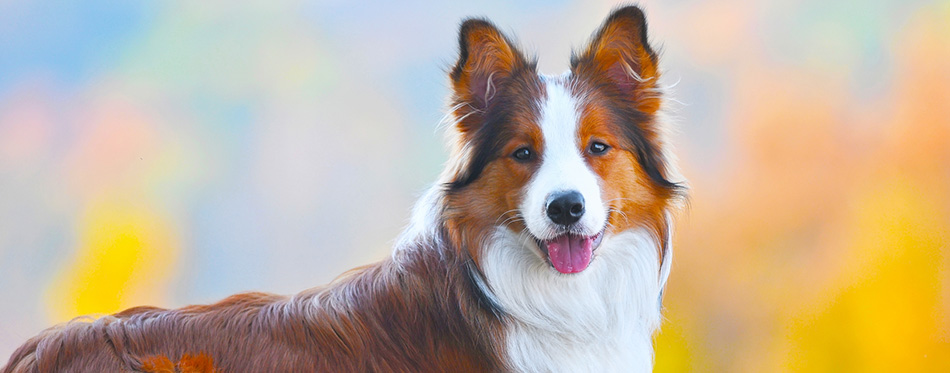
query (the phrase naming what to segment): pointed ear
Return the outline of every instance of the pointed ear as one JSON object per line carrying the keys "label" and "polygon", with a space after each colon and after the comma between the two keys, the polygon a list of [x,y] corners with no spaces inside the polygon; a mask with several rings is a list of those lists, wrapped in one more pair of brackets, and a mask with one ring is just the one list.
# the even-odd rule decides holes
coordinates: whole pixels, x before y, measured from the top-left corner
{"label": "pointed ear", "polygon": [[647,37],[647,24],[642,10],[636,6],[627,6],[614,11],[595,34],[581,56],[573,56],[571,61],[573,74],[587,76],[598,81],[609,81],[623,99],[627,99],[642,112],[653,115],[660,107],[659,93],[656,89],[659,76],[657,68],[657,55],[649,45]]}
{"label": "pointed ear", "polygon": [[461,24],[459,36],[459,58],[450,75],[455,93],[456,101],[467,103],[479,110],[484,109],[488,106],[498,85],[507,78],[511,76],[513,71],[526,65],[525,59],[509,40],[490,22],[480,19],[468,19]]}

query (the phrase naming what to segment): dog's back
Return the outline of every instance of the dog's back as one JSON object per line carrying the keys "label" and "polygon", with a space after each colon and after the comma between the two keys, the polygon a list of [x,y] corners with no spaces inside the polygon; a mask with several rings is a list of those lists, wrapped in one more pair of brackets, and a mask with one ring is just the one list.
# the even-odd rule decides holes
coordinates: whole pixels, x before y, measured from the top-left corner
{"label": "dog's back", "polygon": [[478,305],[468,266],[447,252],[429,247],[406,248],[398,257],[354,271],[327,287],[311,289],[290,297],[261,293],[238,294],[215,304],[192,306],[170,310],[151,307],[139,307],[93,320],[79,319],[50,328],[28,341],[15,352],[2,372],[110,372],[114,371],[181,372],[223,371],[231,372],[364,371],[499,371],[503,365],[491,342],[500,324],[488,309]]}
{"label": "dog's back", "polygon": [[[276,347],[271,343],[227,343],[240,340],[264,342],[270,340],[265,334],[273,332],[261,329],[276,326],[263,324],[262,316],[272,309],[286,304],[287,298],[259,293],[235,295],[214,305],[188,307],[176,310],[168,310],[151,307],[136,307],[117,314],[93,319],[84,317],[51,328],[30,339],[13,354],[4,372],[121,371],[164,371],[170,368],[174,371],[210,371],[214,365],[212,355],[220,355],[214,350],[225,349],[228,356],[247,359]],[[281,347],[280,353],[288,358],[281,361],[291,362],[301,358],[288,349]],[[302,343],[307,341],[293,339],[295,334],[277,333],[288,340],[274,342]]]}

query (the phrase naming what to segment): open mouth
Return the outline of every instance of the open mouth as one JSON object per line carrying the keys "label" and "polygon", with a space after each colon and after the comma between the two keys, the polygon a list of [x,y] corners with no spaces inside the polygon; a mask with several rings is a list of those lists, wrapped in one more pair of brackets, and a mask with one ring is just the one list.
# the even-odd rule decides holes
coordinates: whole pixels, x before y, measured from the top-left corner
{"label": "open mouth", "polygon": [[602,240],[604,232],[601,232],[591,236],[583,236],[570,233],[566,233],[549,240],[542,240],[535,238],[539,248],[545,253],[550,264],[558,271],[565,274],[578,273],[586,269],[591,262],[593,256],[593,252],[600,244]]}

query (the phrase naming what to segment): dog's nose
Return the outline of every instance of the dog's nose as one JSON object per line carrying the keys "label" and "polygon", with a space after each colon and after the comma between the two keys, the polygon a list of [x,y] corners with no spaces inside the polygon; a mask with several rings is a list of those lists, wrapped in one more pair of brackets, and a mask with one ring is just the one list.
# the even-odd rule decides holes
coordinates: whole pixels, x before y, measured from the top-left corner
{"label": "dog's nose", "polygon": [[546,210],[548,217],[555,223],[561,225],[569,225],[575,223],[583,216],[585,209],[583,196],[578,191],[567,191],[558,193],[552,196]]}

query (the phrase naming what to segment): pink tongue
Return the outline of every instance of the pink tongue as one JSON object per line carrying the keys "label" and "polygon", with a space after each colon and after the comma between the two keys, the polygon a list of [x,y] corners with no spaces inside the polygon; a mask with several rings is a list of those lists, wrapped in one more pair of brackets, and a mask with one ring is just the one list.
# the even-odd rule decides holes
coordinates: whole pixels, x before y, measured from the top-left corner
{"label": "pink tongue", "polygon": [[590,262],[592,254],[592,237],[579,237],[566,234],[546,243],[549,258],[555,269],[562,273],[577,273],[586,269]]}

